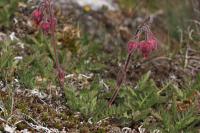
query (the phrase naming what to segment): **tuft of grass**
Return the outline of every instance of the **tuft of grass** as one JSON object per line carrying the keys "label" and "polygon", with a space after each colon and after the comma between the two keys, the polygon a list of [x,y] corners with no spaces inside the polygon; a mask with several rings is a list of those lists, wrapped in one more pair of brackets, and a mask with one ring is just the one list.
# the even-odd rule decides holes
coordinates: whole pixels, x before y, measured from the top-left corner
{"label": "tuft of grass", "polygon": [[1,0],[0,3],[0,27],[3,26],[8,28],[10,25],[12,21],[12,17],[14,16],[14,12],[16,11],[18,2],[23,1],[21,0]]}
{"label": "tuft of grass", "polygon": [[13,49],[9,48],[16,42],[5,41],[7,42],[2,43],[0,47],[1,52],[0,53],[1,53],[0,56],[0,78],[3,80],[8,81],[12,81],[15,71],[16,66],[17,68],[18,62],[14,60],[14,56],[15,56]]}
{"label": "tuft of grass", "polygon": [[[23,59],[23,61],[19,64],[18,68],[18,72],[17,72],[20,82],[29,88],[33,88],[39,85],[40,87],[45,88],[48,84],[49,81],[55,81],[55,74],[52,73],[54,73],[53,56],[54,58],[53,53],[51,47],[50,47],[47,39],[43,38],[43,37],[40,33],[39,36],[33,37],[27,37],[26,40],[27,43],[32,44],[31,48],[30,49],[31,54],[29,56],[25,56]],[[41,81],[38,80],[43,80]]]}

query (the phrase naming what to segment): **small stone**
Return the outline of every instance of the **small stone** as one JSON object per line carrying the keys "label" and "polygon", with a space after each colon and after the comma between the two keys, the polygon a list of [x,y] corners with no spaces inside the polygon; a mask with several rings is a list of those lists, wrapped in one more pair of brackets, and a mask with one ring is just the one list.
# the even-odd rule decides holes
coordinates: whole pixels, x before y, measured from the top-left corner
{"label": "small stone", "polygon": [[0,33],[0,42],[3,42],[7,40],[8,39],[7,35],[1,32]]}

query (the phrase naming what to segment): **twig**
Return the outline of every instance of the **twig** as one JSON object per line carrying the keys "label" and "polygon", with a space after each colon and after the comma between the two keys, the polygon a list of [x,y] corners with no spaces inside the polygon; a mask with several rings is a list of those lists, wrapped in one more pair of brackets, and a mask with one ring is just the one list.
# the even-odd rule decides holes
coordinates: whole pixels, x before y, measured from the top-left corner
{"label": "twig", "polygon": [[132,52],[131,54],[130,52],[128,56],[124,67],[123,70],[121,70],[118,74],[118,78],[116,84],[115,92],[114,93],[108,104],[109,106],[110,107],[115,99],[120,89],[120,88],[126,77],[126,73],[130,60]]}
{"label": "twig", "polygon": [[189,59],[188,54],[188,50],[189,52],[188,48],[189,47],[187,47],[185,55],[184,68],[185,70],[187,68],[188,64],[188,57]]}
{"label": "twig", "polygon": [[2,121],[6,123],[8,122],[4,119],[0,117],[0,121]]}

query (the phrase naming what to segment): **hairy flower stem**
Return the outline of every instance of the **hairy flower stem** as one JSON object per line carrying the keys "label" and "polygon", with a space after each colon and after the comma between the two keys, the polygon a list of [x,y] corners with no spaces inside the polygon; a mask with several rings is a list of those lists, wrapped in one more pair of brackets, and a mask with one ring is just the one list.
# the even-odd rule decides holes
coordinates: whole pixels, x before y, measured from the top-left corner
{"label": "hairy flower stem", "polygon": [[51,45],[53,46],[55,59],[56,68],[59,69],[60,67],[60,65],[57,54],[56,40],[54,33],[52,33],[51,38]]}
{"label": "hairy flower stem", "polygon": [[[55,27],[54,22],[53,25],[52,23],[50,27],[51,33],[50,35],[51,39],[51,45],[53,46],[55,59],[56,69],[57,69],[59,81],[61,86],[63,87],[64,84],[63,83],[62,78],[61,80],[60,75],[63,75],[60,73],[65,73],[62,71],[62,67],[61,69],[57,53],[56,40],[55,31]],[[54,21],[54,14],[52,10],[51,3],[51,1],[47,0],[45,2],[45,3],[48,8],[50,17],[50,20]]]}
{"label": "hairy flower stem", "polygon": [[58,59],[56,46],[55,35],[52,35],[51,39],[51,43],[53,46],[55,58],[56,68],[60,68],[60,64]]}
{"label": "hairy flower stem", "polygon": [[53,46],[55,58],[56,69],[57,69],[59,81],[61,86],[64,87],[64,85],[62,79],[61,80],[59,76],[62,72],[63,74],[62,67],[61,69],[60,65],[58,58],[57,53],[56,41],[55,36],[53,33],[51,36],[51,43]]}
{"label": "hairy flower stem", "polygon": [[130,60],[132,53],[129,53],[124,66],[120,72],[118,73],[117,80],[116,84],[115,91],[108,104],[110,108],[112,104],[116,98],[116,97],[118,94],[121,86],[126,78],[126,74],[128,67],[128,66],[130,62]]}

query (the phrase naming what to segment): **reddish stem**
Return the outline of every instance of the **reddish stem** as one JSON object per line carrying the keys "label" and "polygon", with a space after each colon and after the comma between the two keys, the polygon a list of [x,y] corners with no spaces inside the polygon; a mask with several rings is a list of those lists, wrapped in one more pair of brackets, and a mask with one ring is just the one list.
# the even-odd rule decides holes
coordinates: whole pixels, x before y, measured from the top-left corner
{"label": "reddish stem", "polygon": [[55,60],[56,68],[58,72],[58,76],[60,83],[62,86],[63,88],[63,84],[60,78],[60,76],[62,73],[63,72],[60,66],[60,65],[57,53],[57,49],[56,44],[57,46],[56,41],[55,30],[55,26],[54,22],[55,24],[54,20],[55,22],[54,17],[55,19],[54,14],[52,10],[51,1],[52,0],[45,0],[45,3],[48,8],[49,13],[50,17],[50,21],[52,21],[50,26],[51,30],[50,28],[51,32],[50,34],[51,38],[51,45],[52,45],[54,50]]}
{"label": "reddish stem", "polygon": [[120,88],[124,81],[126,77],[126,73],[130,60],[132,53],[129,53],[124,66],[122,70],[122,71],[119,72],[117,77],[116,88],[115,86],[115,91],[108,104],[109,106],[110,108],[112,104],[116,98],[117,94],[118,95]]}

